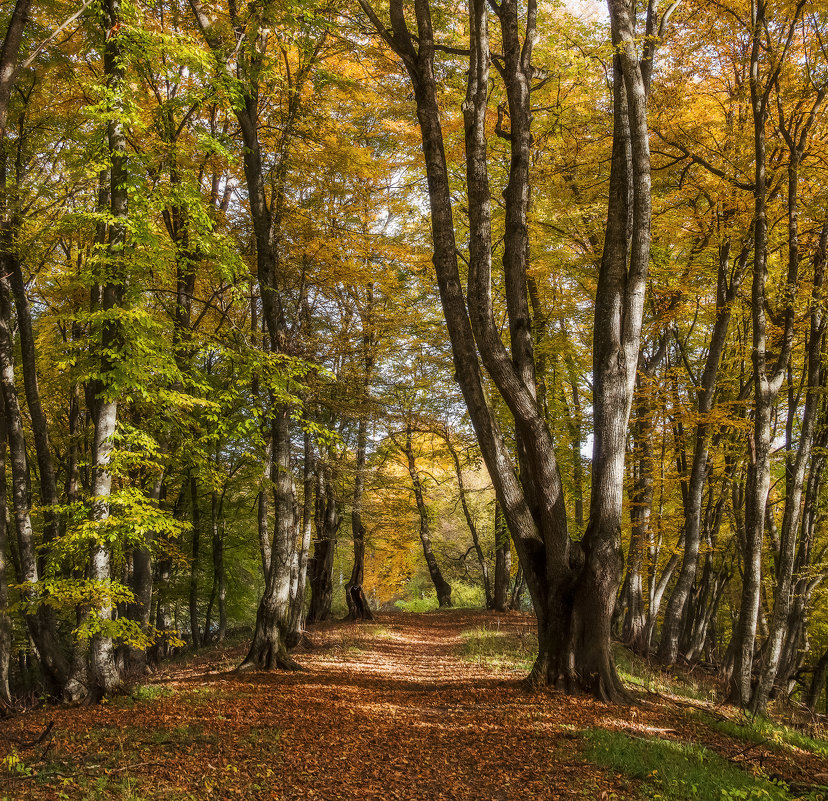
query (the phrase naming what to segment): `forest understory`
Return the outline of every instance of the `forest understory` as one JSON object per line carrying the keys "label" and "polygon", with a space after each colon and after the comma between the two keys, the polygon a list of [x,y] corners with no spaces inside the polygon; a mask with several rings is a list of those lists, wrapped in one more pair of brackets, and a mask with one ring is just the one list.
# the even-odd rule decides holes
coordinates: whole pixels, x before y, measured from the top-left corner
{"label": "forest understory", "polygon": [[127,692],[103,704],[71,707],[47,705],[0,720],[0,799],[311,799],[476,799],[516,801],[523,799],[823,799],[828,797],[828,744],[818,718],[789,727],[763,720],[752,721],[716,700],[713,680],[694,674],[664,674],[618,650],[619,671],[639,703],[629,708],[549,691],[526,693],[522,684],[536,644],[533,615],[456,610],[450,612],[382,614],[374,624],[329,623],[311,629],[309,643],[296,651],[302,672],[234,672],[245,652],[246,639],[177,657]]}

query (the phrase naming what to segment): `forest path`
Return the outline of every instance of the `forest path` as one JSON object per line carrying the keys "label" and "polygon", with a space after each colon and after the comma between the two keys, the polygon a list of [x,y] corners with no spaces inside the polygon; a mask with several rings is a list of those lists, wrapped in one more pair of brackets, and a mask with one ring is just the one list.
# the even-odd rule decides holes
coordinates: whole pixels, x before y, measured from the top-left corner
{"label": "forest path", "polygon": [[[318,799],[322,801],[521,801],[555,799],[630,799],[640,797],[639,782],[589,763],[585,755],[585,729],[624,730],[638,738],[660,734],[686,741],[700,736],[695,725],[672,702],[621,708],[550,692],[527,694],[519,685],[525,671],[498,669],[484,658],[472,659],[462,653],[470,632],[486,630],[489,638],[508,637],[512,648],[530,634],[533,618],[516,613],[504,614],[462,611],[385,615],[372,624],[331,623],[311,630],[314,647],[295,653],[305,671],[234,673],[245,652],[245,644],[210,649],[172,661],[129,695],[92,708],[46,708],[0,722],[0,758],[12,751],[23,761],[0,772],[0,799],[163,799],[167,801],[214,799]],[[53,727],[40,745],[31,745],[52,720]],[[723,739],[720,744],[730,752],[743,748]]]}

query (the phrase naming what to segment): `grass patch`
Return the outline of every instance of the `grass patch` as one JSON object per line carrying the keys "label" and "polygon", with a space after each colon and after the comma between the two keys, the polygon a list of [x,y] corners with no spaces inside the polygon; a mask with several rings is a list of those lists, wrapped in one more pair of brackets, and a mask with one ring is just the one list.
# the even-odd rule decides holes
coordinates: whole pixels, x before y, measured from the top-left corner
{"label": "grass patch", "polygon": [[[641,781],[643,798],[676,801],[734,801],[739,798],[754,801],[789,801],[794,798],[785,787],[747,773],[708,749],[695,743],[688,744],[653,738],[634,738],[620,732],[593,729],[585,732],[587,758],[594,763]],[[795,797],[817,801],[825,797],[818,794]]]}
{"label": "grass patch", "polygon": [[461,632],[462,639],[461,654],[465,660],[496,669],[530,671],[537,653],[537,637],[533,632],[518,633],[513,631],[499,630],[483,626]]}
{"label": "grass patch", "polygon": [[417,598],[409,600],[398,600],[394,603],[395,607],[404,612],[413,613],[420,613],[434,611],[440,607],[435,593],[431,593],[422,598]]}
{"label": "grass patch", "polygon": [[133,687],[126,695],[120,696],[116,696],[112,701],[113,706],[129,708],[133,706],[137,703],[151,703],[157,700],[170,697],[176,694],[175,690],[171,687],[161,684],[139,685]]}
{"label": "grass patch", "polygon": [[756,744],[765,744],[787,748],[795,748],[810,752],[828,759],[828,741],[812,737],[789,727],[775,723],[767,718],[759,717],[752,720],[722,720],[698,711],[695,715],[711,728],[733,738]]}
{"label": "grass patch", "polygon": [[715,687],[711,686],[705,687],[702,683],[697,683],[686,677],[680,676],[672,676],[650,665],[648,661],[616,643],[613,647],[613,655],[619,676],[625,683],[648,692],[663,694],[670,694],[694,700],[714,700],[716,696]]}
{"label": "grass patch", "polygon": [[[437,597],[433,586],[426,586],[418,581],[412,581],[406,589],[406,593],[410,593],[413,597],[396,600],[394,606],[404,612],[421,613],[435,611],[439,608]],[[485,597],[483,587],[462,582],[454,582],[452,586],[451,600],[452,606],[442,611],[451,611],[457,609],[480,609],[485,608]]]}
{"label": "grass patch", "polygon": [[395,636],[393,632],[385,626],[380,624],[364,624],[360,629],[364,631],[366,636],[371,639],[388,640],[394,639]]}

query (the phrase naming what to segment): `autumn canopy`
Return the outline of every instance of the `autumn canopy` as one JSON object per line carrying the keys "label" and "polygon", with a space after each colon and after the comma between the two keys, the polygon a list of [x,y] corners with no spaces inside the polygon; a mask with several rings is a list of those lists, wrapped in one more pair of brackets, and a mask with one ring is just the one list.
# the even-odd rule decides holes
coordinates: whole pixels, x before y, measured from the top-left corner
{"label": "autumn canopy", "polygon": [[633,700],[616,667],[612,640],[665,666],[705,664],[731,702],[756,714],[778,700],[817,708],[828,679],[828,542],[825,270],[828,241],[828,6],[814,1],[564,3],[509,0],[254,0],[9,0],[0,13],[0,513],[0,681],[0,708],[12,708],[33,692],[71,702],[109,698],[181,649],[197,650],[237,630],[250,632],[238,670],[298,670],[316,624],[338,618],[366,622],[380,612],[472,606],[533,612],[538,642],[523,684],[618,703]]}

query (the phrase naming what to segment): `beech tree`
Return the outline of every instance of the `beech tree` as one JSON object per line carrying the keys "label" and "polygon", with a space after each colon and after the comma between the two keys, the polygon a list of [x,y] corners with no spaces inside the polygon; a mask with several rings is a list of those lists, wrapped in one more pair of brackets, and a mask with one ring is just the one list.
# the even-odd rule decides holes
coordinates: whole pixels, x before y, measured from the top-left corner
{"label": "beech tree", "polygon": [[[592,492],[587,530],[579,545],[571,542],[552,436],[538,405],[526,275],[529,247],[527,222],[531,136],[532,49],[536,40],[537,5],[529,1],[521,37],[520,11],[515,1],[490,4],[499,23],[502,54],[490,57],[488,4],[479,0],[469,3],[469,68],[464,113],[470,240],[467,297],[461,289],[451,200],[434,69],[438,49],[429,2],[414,3],[415,34],[409,29],[402,0],[392,0],[388,26],[365,0],[360,5],[384,40],[403,62],[413,87],[421,132],[430,200],[434,262],[458,380],[489,471],[524,570],[538,620],[539,652],[529,682],[590,691],[607,700],[625,697],[610,654],[610,622],[621,571],[620,527],[626,428],[631,403],[649,258],[650,174],[646,103],[654,46],[660,30],[654,6],[649,7],[647,52],[636,52],[634,17],[625,2],[609,3],[613,44],[613,153],[607,226],[595,307],[593,380],[595,424]],[[504,274],[511,352],[502,341],[493,317],[491,282],[492,245],[486,121],[488,111],[489,63],[494,62],[505,86],[509,117],[510,169],[505,194]],[[519,475],[482,389],[481,362],[515,420]]]}

